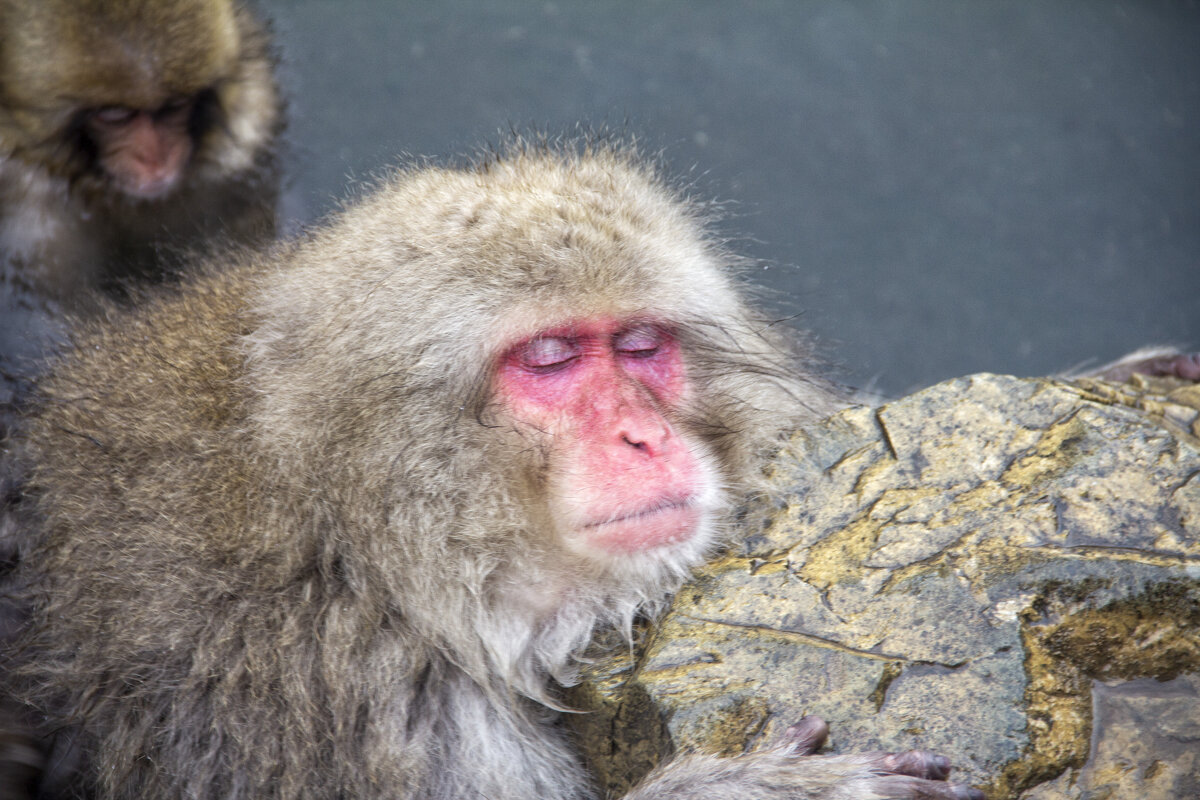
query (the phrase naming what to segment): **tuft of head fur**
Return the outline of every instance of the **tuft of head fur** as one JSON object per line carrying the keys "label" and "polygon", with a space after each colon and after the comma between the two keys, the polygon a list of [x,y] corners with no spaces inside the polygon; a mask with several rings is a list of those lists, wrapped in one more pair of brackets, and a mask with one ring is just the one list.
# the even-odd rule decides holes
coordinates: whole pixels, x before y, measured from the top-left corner
{"label": "tuft of head fur", "polygon": [[570,555],[547,529],[544,453],[504,424],[489,400],[492,363],[506,345],[584,314],[642,315],[669,324],[679,338],[692,388],[675,423],[706,445],[729,497],[754,490],[762,458],[783,433],[833,408],[838,398],[805,366],[806,353],[743,303],[731,269],[735,262],[707,231],[704,215],[633,151],[613,144],[532,144],[520,141],[464,169],[406,168],[300,241],[224,265],[120,319],[91,326],[41,388],[42,398],[21,445],[31,465],[35,544],[20,571],[34,614],[20,669],[27,694],[55,724],[75,728],[100,797],[127,797],[187,792],[194,797],[404,796],[573,797],[585,791],[568,750],[537,733],[553,700],[546,678],[572,679],[573,660],[599,626],[629,627],[634,615],[661,602],[722,537],[720,530],[668,554],[601,563]]}

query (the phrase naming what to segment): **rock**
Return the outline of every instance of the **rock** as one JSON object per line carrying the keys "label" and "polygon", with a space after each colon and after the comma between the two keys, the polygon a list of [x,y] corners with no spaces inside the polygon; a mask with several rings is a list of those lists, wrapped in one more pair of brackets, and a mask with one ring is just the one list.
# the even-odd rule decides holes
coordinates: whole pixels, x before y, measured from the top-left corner
{"label": "rock", "polygon": [[611,791],[622,791],[672,748],[735,754],[771,741],[804,714],[820,714],[831,724],[831,752],[927,748],[951,757],[956,779],[984,789],[990,799],[1200,798],[1200,385],[1136,380],[1124,385],[978,375],[944,383],[881,407],[850,409],[831,418],[820,431],[796,435],[770,467],[773,498],[746,511],[740,543],[697,575],[638,649],[595,663],[569,699],[588,713],[572,716],[588,757]]}

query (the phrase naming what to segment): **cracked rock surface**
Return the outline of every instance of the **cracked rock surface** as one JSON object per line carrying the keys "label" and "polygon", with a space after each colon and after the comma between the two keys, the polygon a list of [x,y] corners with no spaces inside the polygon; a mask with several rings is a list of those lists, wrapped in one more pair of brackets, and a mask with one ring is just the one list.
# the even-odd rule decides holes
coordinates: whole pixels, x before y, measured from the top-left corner
{"label": "cracked rock surface", "polygon": [[854,408],[833,416],[822,429],[796,436],[769,468],[774,497],[747,511],[740,543],[697,575],[638,649],[597,661],[569,700],[589,712],[570,719],[608,790],[622,791],[668,751],[688,748],[733,754],[771,742],[804,714],[818,714],[830,722],[832,752],[921,748],[946,754],[955,765],[955,778],[986,790],[989,800],[1039,800],[1200,797],[1200,385],[1138,379],[1125,385],[979,375],[947,382],[878,408]]}

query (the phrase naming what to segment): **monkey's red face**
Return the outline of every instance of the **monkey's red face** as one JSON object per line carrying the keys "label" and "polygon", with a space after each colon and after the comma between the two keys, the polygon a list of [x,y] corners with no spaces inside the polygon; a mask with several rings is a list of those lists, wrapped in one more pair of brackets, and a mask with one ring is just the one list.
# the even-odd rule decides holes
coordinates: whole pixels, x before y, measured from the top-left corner
{"label": "monkey's red face", "polygon": [[679,408],[688,389],[679,343],[667,328],[650,322],[601,318],[583,320],[515,344],[502,355],[496,380],[496,395],[513,420],[547,435],[550,441],[550,508],[569,547],[582,552],[621,555],[665,547],[691,539],[706,520],[716,499],[715,480],[699,445],[680,433],[670,419],[670,412]]}

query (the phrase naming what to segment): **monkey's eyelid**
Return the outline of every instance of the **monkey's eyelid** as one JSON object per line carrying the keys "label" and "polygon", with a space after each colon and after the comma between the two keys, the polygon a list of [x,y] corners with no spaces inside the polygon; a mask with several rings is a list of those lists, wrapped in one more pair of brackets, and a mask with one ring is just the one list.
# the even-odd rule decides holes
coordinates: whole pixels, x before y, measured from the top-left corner
{"label": "monkey's eyelid", "polygon": [[579,344],[573,340],[563,337],[546,337],[532,340],[522,347],[517,354],[520,364],[527,368],[537,370],[545,370],[563,366],[577,358],[580,354],[581,349]]}
{"label": "monkey's eyelid", "polygon": [[138,113],[136,110],[122,106],[105,106],[96,109],[90,112],[91,117],[98,122],[105,124],[122,124],[128,122]]}
{"label": "monkey's eyelid", "polygon": [[152,113],[156,120],[164,120],[183,115],[189,115],[194,104],[190,98],[177,98],[168,101]]}
{"label": "monkey's eyelid", "polygon": [[614,337],[613,346],[616,351],[624,355],[631,355],[641,357],[646,357],[657,353],[668,340],[668,334],[656,326],[647,325],[633,328],[619,333]]}
{"label": "monkey's eyelid", "polygon": [[653,345],[655,346],[632,348],[617,348],[617,352],[624,356],[639,358],[645,358],[650,357],[659,353],[661,349],[661,345]]}

